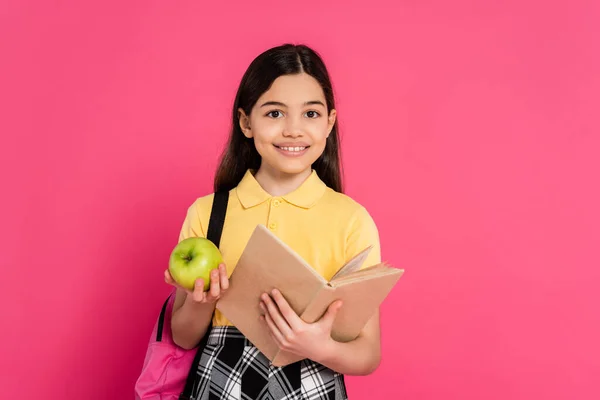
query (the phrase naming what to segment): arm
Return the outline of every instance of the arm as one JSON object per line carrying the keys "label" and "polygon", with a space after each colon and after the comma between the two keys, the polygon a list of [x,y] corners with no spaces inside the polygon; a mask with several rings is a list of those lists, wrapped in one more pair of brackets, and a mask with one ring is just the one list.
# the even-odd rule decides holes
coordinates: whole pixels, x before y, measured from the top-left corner
{"label": "arm", "polygon": [[[379,366],[381,357],[380,329],[379,310],[369,321],[355,340],[345,343],[331,341],[317,361],[338,372],[353,375],[359,375],[370,374]],[[346,259],[350,259],[370,245],[373,247],[361,268],[369,267],[381,262],[381,250],[378,229],[372,217],[364,207],[360,206],[356,211],[351,219],[346,238]]]}
{"label": "arm", "polygon": [[[171,326],[173,341],[182,348],[189,349],[196,347],[202,338],[206,334],[216,306],[216,302],[224,291],[230,286],[225,265],[221,264],[218,271],[212,271],[210,278],[210,289],[204,293],[204,283],[202,279],[197,280],[193,291],[187,290],[177,285],[167,269],[164,273],[166,282],[177,287],[171,321]],[[194,203],[188,211],[180,233],[179,242],[189,237],[205,237],[196,206]]]}
{"label": "arm", "polygon": [[[179,346],[186,349],[191,349],[195,347],[206,333],[213,315],[216,303],[220,296],[228,287],[228,280],[225,265],[221,264],[219,268],[219,272],[215,271],[211,275],[211,281],[210,288],[208,292],[203,291],[204,284],[202,278],[196,281],[194,292],[187,291],[177,286],[175,302],[174,301],[171,323],[173,341]],[[168,283],[176,285],[166,270],[165,275]]]}
{"label": "arm", "polygon": [[381,359],[380,338],[379,313],[377,312],[366,325],[359,337],[352,341],[344,343],[331,340],[328,346],[325,346],[321,355],[317,357],[316,361],[337,372],[348,375],[367,375],[372,373],[378,368]]}
{"label": "arm", "polygon": [[341,306],[341,301],[337,301],[331,304],[323,317],[315,323],[306,323],[296,314],[279,291],[274,290],[271,296],[263,293],[261,307],[265,313],[261,320],[268,325],[270,334],[282,350],[294,353],[322,364],[339,373],[350,375],[366,375],[372,373],[378,366],[380,362],[380,351],[379,320],[378,313],[370,320],[362,331],[358,338],[350,342],[343,343],[334,341],[331,337],[331,331],[337,312]]}

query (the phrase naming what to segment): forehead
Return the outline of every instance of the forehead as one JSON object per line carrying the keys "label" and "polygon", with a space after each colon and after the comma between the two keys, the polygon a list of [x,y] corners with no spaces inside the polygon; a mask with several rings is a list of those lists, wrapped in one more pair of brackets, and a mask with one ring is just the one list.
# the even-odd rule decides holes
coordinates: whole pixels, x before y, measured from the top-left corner
{"label": "forehead", "polygon": [[276,101],[284,103],[289,106],[303,104],[306,102],[319,100],[325,103],[325,99],[323,91],[317,80],[311,76],[305,73],[290,75],[284,75],[277,78],[269,89],[260,97],[259,102],[270,101]]}

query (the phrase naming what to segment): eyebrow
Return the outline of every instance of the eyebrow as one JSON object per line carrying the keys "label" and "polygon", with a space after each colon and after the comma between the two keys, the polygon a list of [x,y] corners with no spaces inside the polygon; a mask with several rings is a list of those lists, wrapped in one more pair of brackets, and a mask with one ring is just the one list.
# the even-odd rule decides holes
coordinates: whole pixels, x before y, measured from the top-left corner
{"label": "eyebrow", "polygon": [[[270,101],[262,104],[260,107],[272,106],[287,107],[287,105],[281,102],[274,101]],[[304,106],[313,105],[320,105],[324,107],[325,107],[325,104],[320,101],[317,100],[313,101],[309,101],[304,103]]]}

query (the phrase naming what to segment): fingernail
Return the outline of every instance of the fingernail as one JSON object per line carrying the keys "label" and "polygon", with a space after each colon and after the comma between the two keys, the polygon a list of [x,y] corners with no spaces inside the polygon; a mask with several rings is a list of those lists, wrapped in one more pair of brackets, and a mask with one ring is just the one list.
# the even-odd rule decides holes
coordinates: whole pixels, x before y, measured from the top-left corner
{"label": "fingernail", "polygon": [[273,289],[272,292],[273,295],[277,295],[278,293],[277,289]]}

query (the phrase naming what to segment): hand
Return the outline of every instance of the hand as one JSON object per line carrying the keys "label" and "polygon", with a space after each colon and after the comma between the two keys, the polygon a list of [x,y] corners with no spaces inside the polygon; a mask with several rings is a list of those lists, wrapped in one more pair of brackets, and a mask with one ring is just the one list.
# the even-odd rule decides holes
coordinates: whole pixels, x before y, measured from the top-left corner
{"label": "hand", "polygon": [[208,291],[204,291],[204,279],[197,279],[195,282],[194,290],[192,291],[182,287],[175,282],[168,269],[164,271],[165,282],[187,292],[187,299],[191,300],[195,303],[204,304],[211,303],[215,303],[229,287],[229,281],[225,264],[221,263],[217,269],[211,271],[210,278],[210,286]]}
{"label": "hand", "polygon": [[272,298],[266,293],[262,295],[260,306],[264,313],[261,319],[268,327],[271,335],[282,350],[293,353],[317,362],[327,356],[335,342],[331,337],[332,326],[338,311],[342,304],[340,300],[333,302],[320,320],[314,323],[306,323],[296,314],[278,290],[273,290]]}

